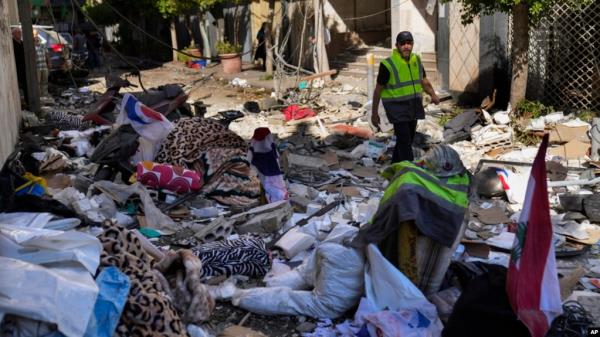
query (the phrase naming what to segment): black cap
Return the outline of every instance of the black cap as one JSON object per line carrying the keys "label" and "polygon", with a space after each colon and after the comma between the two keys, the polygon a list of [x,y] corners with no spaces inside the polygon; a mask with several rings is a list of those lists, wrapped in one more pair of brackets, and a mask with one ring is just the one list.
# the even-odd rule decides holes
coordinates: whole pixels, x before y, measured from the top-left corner
{"label": "black cap", "polygon": [[414,41],[412,34],[408,31],[403,31],[398,34],[396,39],[396,43],[399,43],[407,41]]}

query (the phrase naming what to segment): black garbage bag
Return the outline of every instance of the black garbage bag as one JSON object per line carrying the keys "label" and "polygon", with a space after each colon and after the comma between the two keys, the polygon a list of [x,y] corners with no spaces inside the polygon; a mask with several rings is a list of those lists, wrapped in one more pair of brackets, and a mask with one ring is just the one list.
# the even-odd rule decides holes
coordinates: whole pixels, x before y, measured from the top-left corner
{"label": "black garbage bag", "polygon": [[487,271],[476,277],[467,284],[455,305],[452,313],[442,333],[442,337],[478,337],[482,336],[491,337],[530,337],[530,333],[525,325],[518,320],[511,307],[506,292],[506,279],[507,269],[501,266],[493,265],[486,265]]}

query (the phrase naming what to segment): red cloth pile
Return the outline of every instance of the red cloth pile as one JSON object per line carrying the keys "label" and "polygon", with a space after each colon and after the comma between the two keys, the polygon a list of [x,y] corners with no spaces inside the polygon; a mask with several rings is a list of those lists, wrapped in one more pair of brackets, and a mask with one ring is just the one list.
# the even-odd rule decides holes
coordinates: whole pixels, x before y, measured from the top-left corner
{"label": "red cloth pile", "polygon": [[371,139],[374,135],[371,129],[356,127],[348,125],[342,124],[338,124],[329,127],[330,131],[336,134],[346,135],[350,135],[366,139]]}
{"label": "red cloth pile", "polygon": [[312,117],[316,116],[316,114],[312,109],[308,108],[301,108],[297,105],[290,105],[283,110],[283,112],[285,116],[286,121],[294,120],[298,120],[310,117]]}

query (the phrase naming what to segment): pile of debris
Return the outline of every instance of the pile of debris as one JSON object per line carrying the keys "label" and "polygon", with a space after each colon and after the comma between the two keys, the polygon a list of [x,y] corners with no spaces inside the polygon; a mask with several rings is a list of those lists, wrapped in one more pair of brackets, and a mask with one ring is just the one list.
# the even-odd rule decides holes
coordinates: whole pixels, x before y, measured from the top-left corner
{"label": "pile of debris", "polygon": [[[387,167],[395,142],[389,131],[375,134],[370,125],[370,104],[363,93],[351,86],[327,84],[317,90],[311,83],[287,91],[281,100],[267,96],[220,113],[197,117],[185,103],[186,94],[165,86],[160,97],[178,104],[162,104],[134,95],[113,93],[109,100],[121,100],[121,106],[90,105],[97,95],[83,90],[67,90],[46,108],[46,121],[29,114],[19,146],[3,167],[0,224],[0,293],[1,331],[13,336],[22,331],[57,331],[65,336],[155,334],[159,328],[164,335],[223,336],[258,333],[239,326],[225,326],[210,318],[231,305],[259,315],[297,316],[301,336],[405,335],[438,336],[461,319],[455,305],[464,309],[470,281],[501,271],[490,265],[507,266],[524,201],[531,162],[537,150],[521,149],[515,141],[508,112],[489,113],[494,99],[439,125],[443,110],[428,105],[426,119],[419,122],[415,145],[416,163]],[[589,125],[565,115],[544,117],[544,128],[551,128],[550,142],[562,145],[549,150],[548,167],[552,221],[563,299],[577,299],[589,313],[597,314],[600,295],[600,221],[597,171],[592,167],[582,168],[581,144],[589,144]],[[447,244],[423,240],[423,216],[405,217],[393,208],[385,209],[400,223],[413,223],[414,240],[440,249],[434,276],[419,287],[414,275],[389,260],[389,253],[372,244],[357,245],[356,239],[376,225],[386,202],[404,183],[403,174],[414,174],[413,185],[426,186],[432,182],[459,194],[458,211],[427,213],[439,223],[457,222],[458,235]],[[449,176],[437,176],[426,162],[431,149],[443,148],[450,143],[474,178],[470,196],[455,181],[468,184],[470,175],[464,169]],[[408,194],[404,202],[433,202],[422,195]],[[421,276],[423,262],[419,254],[411,264]],[[232,81],[231,85],[248,88],[244,81]],[[541,122],[534,119],[531,130],[539,130]],[[600,323],[596,315],[588,325]]]}

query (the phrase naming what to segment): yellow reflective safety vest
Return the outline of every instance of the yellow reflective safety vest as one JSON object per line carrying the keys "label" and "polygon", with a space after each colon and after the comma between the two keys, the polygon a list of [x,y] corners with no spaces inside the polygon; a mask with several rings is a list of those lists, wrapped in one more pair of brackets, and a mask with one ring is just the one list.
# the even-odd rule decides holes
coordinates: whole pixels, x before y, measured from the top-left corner
{"label": "yellow reflective safety vest", "polygon": [[408,61],[401,56],[397,49],[394,49],[392,55],[380,63],[386,67],[390,74],[390,78],[388,82],[384,87],[381,93],[381,98],[384,106],[387,112],[391,112],[406,109],[406,102],[414,98],[422,99],[422,95],[423,89],[422,85],[423,75],[423,67],[419,56],[413,53]]}

